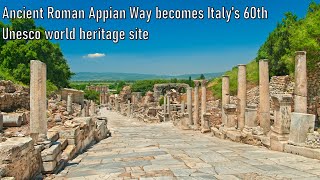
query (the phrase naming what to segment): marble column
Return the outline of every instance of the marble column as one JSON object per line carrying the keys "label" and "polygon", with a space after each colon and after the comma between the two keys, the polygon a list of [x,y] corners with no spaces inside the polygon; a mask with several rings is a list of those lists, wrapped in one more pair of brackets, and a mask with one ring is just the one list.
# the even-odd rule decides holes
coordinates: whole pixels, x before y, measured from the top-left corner
{"label": "marble column", "polygon": [[181,103],[181,113],[184,114],[185,112],[185,102],[183,100]]}
{"label": "marble column", "polygon": [[85,110],[85,117],[89,117],[90,116],[89,111],[89,101],[86,101],[85,104],[85,108],[84,106]]}
{"label": "marble column", "polygon": [[263,129],[264,134],[267,134],[270,130],[270,101],[269,82],[269,73],[268,60],[267,60],[264,59],[259,61],[259,117],[260,127],[264,128]]}
{"label": "marble column", "polygon": [[201,83],[202,94],[201,95],[201,126],[204,127],[204,115],[206,112],[206,107],[207,109],[206,102],[206,85],[207,81],[206,80],[202,80]]}
{"label": "marble column", "polygon": [[241,64],[239,65],[238,66],[238,92],[237,96],[238,100],[238,115],[237,113],[238,119],[238,126],[237,126],[239,130],[243,130],[245,123],[245,118],[246,100],[246,89],[247,91],[246,84],[246,65]]}
{"label": "marble column", "polygon": [[131,116],[131,105],[130,100],[128,100],[127,107],[127,115],[128,117]]}
{"label": "marble column", "polygon": [[229,76],[222,76],[222,103],[221,107],[222,111],[222,124],[226,125],[227,123],[227,117],[225,111],[223,107],[228,104],[230,103],[230,94],[229,96],[230,92],[229,83],[230,83]]}
{"label": "marble column", "polygon": [[67,98],[67,112],[70,114],[74,113],[73,112],[72,106],[73,100],[73,94],[72,93],[68,93]]}
{"label": "marble column", "polygon": [[171,95],[169,94],[167,94],[167,107],[168,119],[166,120],[170,121],[171,119],[171,108],[170,110],[171,107],[170,102],[171,104],[170,99]]}
{"label": "marble column", "polygon": [[297,53],[296,51],[295,66],[295,85],[294,108],[294,112],[303,113],[307,113],[307,65],[306,60],[307,62],[306,56],[306,52],[304,51],[298,51]]}
{"label": "marble column", "polygon": [[30,65],[30,134],[34,141],[42,141],[47,139],[47,118],[46,114],[47,110],[46,97],[46,64],[41,62],[42,61],[35,60],[31,60]]}
{"label": "marble column", "polygon": [[90,115],[93,116],[95,115],[95,105],[94,101],[91,100],[90,105]]}
{"label": "marble column", "polygon": [[199,128],[200,125],[199,120],[199,86],[200,82],[197,80],[195,80],[194,83],[195,87],[194,88],[194,122],[195,128]]}
{"label": "marble column", "polygon": [[193,125],[192,114],[192,89],[193,88],[189,87],[187,89],[187,104],[188,120],[188,125]]}

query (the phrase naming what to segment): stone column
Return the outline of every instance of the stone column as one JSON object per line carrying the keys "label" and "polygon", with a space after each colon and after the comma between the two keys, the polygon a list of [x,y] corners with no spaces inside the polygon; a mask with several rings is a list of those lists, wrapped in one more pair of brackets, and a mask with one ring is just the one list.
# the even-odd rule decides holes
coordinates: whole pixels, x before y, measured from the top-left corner
{"label": "stone column", "polygon": [[91,100],[90,105],[90,115],[93,116],[95,115],[95,105],[94,101]]}
{"label": "stone column", "polygon": [[187,103],[188,119],[188,125],[193,125],[192,114],[192,89],[193,88],[189,87],[187,89]]}
{"label": "stone column", "polygon": [[0,131],[2,131],[3,127],[3,116],[0,112]]}
{"label": "stone column", "polygon": [[30,134],[32,138],[36,141],[42,141],[47,139],[47,118],[46,114],[47,110],[46,97],[46,64],[41,62],[42,61],[35,60],[31,60],[30,65]]}
{"label": "stone column", "polygon": [[207,109],[206,102],[206,85],[207,81],[206,80],[202,80],[201,83],[202,94],[201,95],[201,126],[204,127],[204,115],[206,112],[206,107]]}
{"label": "stone column", "polygon": [[167,95],[166,95],[163,97],[164,101],[163,105],[164,109],[162,110],[164,110],[164,114],[168,113],[167,112]]}
{"label": "stone column", "polygon": [[166,120],[170,121],[171,117],[171,115],[170,110],[171,112],[170,106],[170,102],[171,104],[170,99],[170,94],[168,94],[167,97],[167,107],[168,119]]}
{"label": "stone column", "polygon": [[185,112],[185,102],[183,100],[181,103],[181,113],[184,114]]}
{"label": "stone column", "polygon": [[307,73],[306,56],[306,52],[304,51],[298,51],[297,53],[296,51],[295,66],[295,85],[294,108],[294,112],[303,113],[307,113]]}
{"label": "stone column", "polygon": [[267,60],[264,59],[259,61],[259,117],[260,127],[264,128],[263,129],[264,134],[267,134],[270,130],[270,101],[269,82],[269,75],[268,60]]}
{"label": "stone column", "polygon": [[199,83],[201,83],[197,80],[195,81],[194,82],[195,85],[194,90],[194,124],[196,129],[199,128]]}
{"label": "stone column", "polygon": [[246,65],[244,65],[240,64],[239,66],[238,64],[238,96],[237,94],[238,100],[238,129],[241,130],[244,128],[245,122],[245,118],[246,100]]}
{"label": "stone column", "polygon": [[87,100],[85,103],[85,108],[84,106],[85,110],[85,117],[89,117],[90,116],[89,111],[89,103]]}
{"label": "stone column", "polygon": [[227,123],[227,117],[224,111],[224,106],[230,103],[230,99],[229,94],[230,94],[229,81],[230,83],[229,78],[229,76],[222,76],[222,107],[221,105],[222,113],[222,124],[226,125]]}
{"label": "stone column", "polygon": [[72,106],[73,100],[73,94],[72,93],[68,93],[67,100],[67,112],[70,114],[74,113],[73,112]]}
{"label": "stone column", "polygon": [[131,104],[129,100],[128,99],[127,110],[127,116],[130,116],[131,114]]}

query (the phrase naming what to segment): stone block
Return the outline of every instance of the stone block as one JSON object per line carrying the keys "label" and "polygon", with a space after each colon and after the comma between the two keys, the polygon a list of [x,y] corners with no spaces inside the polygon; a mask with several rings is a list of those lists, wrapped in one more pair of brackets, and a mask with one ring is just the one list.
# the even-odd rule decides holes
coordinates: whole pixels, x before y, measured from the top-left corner
{"label": "stone block", "polygon": [[68,145],[64,151],[63,151],[62,155],[62,159],[67,160],[67,161],[71,159],[75,156],[76,152],[76,146],[74,145]]}
{"label": "stone block", "polygon": [[61,145],[61,150],[63,150],[67,147],[68,143],[68,140],[66,139],[61,139],[61,138],[56,141],[59,142]]}
{"label": "stone block", "polygon": [[213,135],[219,138],[224,139],[226,138],[226,134],[222,133],[219,129],[215,127],[211,127],[211,132],[212,130]]}
{"label": "stone block", "polygon": [[59,133],[54,131],[48,131],[47,136],[48,140],[51,140],[49,141],[54,142],[58,140],[59,138]]}
{"label": "stone block", "polygon": [[288,153],[290,153],[303,156],[306,157],[315,159],[319,159],[320,161],[320,149],[315,149],[299,146],[295,146],[290,144],[286,144],[285,147],[284,151]]}
{"label": "stone block", "polygon": [[315,121],[315,115],[300,113],[293,112],[292,114],[291,112],[291,122],[290,129],[289,142],[295,144],[303,143],[305,142],[307,137],[307,133],[312,132],[314,131]]}
{"label": "stone block", "polygon": [[257,125],[257,109],[251,108],[246,108],[245,113],[245,126],[248,127],[256,127]]}
{"label": "stone block", "polygon": [[242,141],[241,140],[241,132],[239,131],[227,131],[226,136],[233,141],[238,142]]}
{"label": "stone block", "polygon": [[288,143],[288,136],[284,136],[273,133],[270,136],[270,148],[273,150],[283,152],[286,144]]}
{"label": "stone block", "polygon": [[61,145],[60,143],[56,143],[54,144],[49,148],[42,151],[41,154],[42,161],[46,161],[44,162],[50,161],[54,161],[60,152],[61,150]]}
{"label": "stone block", "polygon": [[42,165],[42,171],[46,173],[50,173],[53,172],[57,165],[57,161],[53,160],[55,161],[43,162]]}

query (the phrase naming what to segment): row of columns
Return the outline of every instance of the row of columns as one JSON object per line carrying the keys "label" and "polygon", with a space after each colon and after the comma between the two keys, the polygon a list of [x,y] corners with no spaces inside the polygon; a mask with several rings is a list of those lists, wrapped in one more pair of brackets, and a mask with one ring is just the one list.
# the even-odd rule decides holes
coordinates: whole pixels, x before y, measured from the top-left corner
{"label": "row of columns", "polygon": [[[246,79],[246,65],[239,64],[238,67],[238,92],[237,96],[238,102],[238,106],[236,107],[230,104],[230,97],[229,76],[222,76],[222,123],[227,127],[235,126],[238,130],[242,130],[246,127],[251,127],[258,123],[255,122],[257,114],[257,112],[254,107],[247,107],[246,98],[247,94]],[[269,77],[269,73],[268,60],[262,58],[259,62],[259,111],[258,118],[260,125],[263,129],[264,134],[266,134],[271,130],[270,119],[270,100]],[[300,113],[307,113],[307,81],[306,52],[300,51],[296,52],[295,67],[295,80],[294,111]],[[291,95],[278,95],[273,97],[275,104],[275,129],[283,129],[284,126],[288,127],[288,121],[290,122],[290,117],[281,116],[280,113],[287,115],[292,111],[289,107]],[[237,122],[233,121],[236,110],[237,110]],[[285,130],[280,131],[282,132],[289,132],[288,128]]]}
{"label": "row of columns", "polygon": [[[194,91],[194,110],[193,112],[192,93],[192,87],[188,87],[187,90],[187,103],[188,125],[194,125],[195,128],[198,129],[201,123],[202,128],[203,126],[204,128],[205,120],[204,114],[206,114],[206,107],[207,109],[206,102],[206,85],[207,81],[205,80],[195,80],[194,83],[195,84]],[[164,97],[164,108],[165,120],[170,120],[170,103],[171,105],[170,98],[170,93],[166,93]],[[199,105],[200,107],[199,98],[199,86],[201,82],[201,112],[200,114],[201,122],[199,122]],[[183,101],[181,104],[181,112],[184,113],[185,108],[185,104]]]}
{"label": "row of columns", "polygon": [[109,103],[109,94],[105,92],[101,92],[100,95],[100,104],[105,104]]}

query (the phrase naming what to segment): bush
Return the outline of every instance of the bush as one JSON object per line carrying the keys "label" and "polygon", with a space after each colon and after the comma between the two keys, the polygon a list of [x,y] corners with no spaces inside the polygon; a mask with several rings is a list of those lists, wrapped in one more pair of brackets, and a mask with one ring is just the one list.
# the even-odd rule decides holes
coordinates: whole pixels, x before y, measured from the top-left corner
{"label": "bush", "polygon": [[94,101],[94,102],[98,103],[99,101],[100,93],[93,90],[87,90],[83,91],[86,93],[84,95],[85,99]]}

